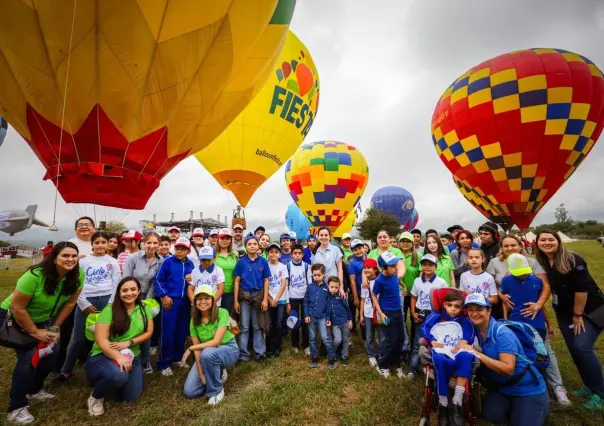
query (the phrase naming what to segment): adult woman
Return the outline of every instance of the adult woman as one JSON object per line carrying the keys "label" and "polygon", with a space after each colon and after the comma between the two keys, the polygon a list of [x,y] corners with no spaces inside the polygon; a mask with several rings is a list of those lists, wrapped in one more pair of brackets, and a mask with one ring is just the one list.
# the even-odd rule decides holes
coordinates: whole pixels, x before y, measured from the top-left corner
{"label": "adult woman", "polygon": [[194,398],[205,394],[208,398],[208,405],[216,405],[224,399],[224,393],[221,369],[232,367],[238,359],[239,351],[235,337],[229,330],[230,319],[229,314],[225,309],[217,306],[213,288],[208,285],[201,285],[195,292],[190,330],[191,339],[193,344],[189,349],[195,354],[195,366],[189,373],[184,385],[184,394],[186,398]]}
{"label": "adult woman", "polygon": [[188,258],[194,263],[195,267],[198,267],[200,262],[198,258],[199,254],[199,250],[204,246],[204,232],[202,228],[195,228],[192,233],[191,238],[191,249]]}
{"label": "adult woman", "polygon": [[259,243],[261,251],[261,256],[265,258],[265,260],[268,256],[267,248],[270,244],[271,240],[270,236],[267,234],[263,234],[259,237]]}
{"label": "adult woman", "polygon": [[[155,298],[155,293],[153,284],[158,271],[162,264],[164,259],[158,254],[159,242],[160,236],[154,232],[148,232],[143,239],[143,250],[129,256],[124,267],[123,274],[124,277],[131,276],[137,279],[141,286],[141,300]],[[144,374],[149,374],[154,371],[150,363],[151,345],[151,338],[141,345],[141,360]],[[160,318],[159,314],[154,321],[154,326],[160,326]]]}
{"label": "adult woman", "polygon": [[[527,361],[523,348],[513,331],[491,318],[491,308],[487,299],[481,293],[474,293],[466,297],[465,305],[469,317],[476,329],[476,335],[483,352],[476,355],[486,372],[486,376],[491,385],[487,386],[488,390],[482,401],[483,417],[486,421],[494,423],[508,423],[512,425],[540,426],[544,423],[549,406],[549,399],[544,380],[539,371]],[[460,344],[461,349],[474,350],[470,344]]]}
{"label": "adult woman", "polygon": [[[29,268],[18,280],[14,292],[5,299],[0,306],[0,327],[3,326],[9,312],[14,321],[28,334],[40,342],[50,344],[56,341],[58,336],[45,328],[50,325],[60,327],[73,310],[84,283],[84,272],[78,265],[79,254],[76,244],[69,242],[59,242],[42,262]],[[28,399],[47,401],[53,399],[54,395],[49,394],[43,390],[44,381],[56,362],[59,350],[56,346],[51,354],[41,360],[35,368],[32,364],[32,359],[37,350],[37,345],[34,341],[31,346],[21,349],[15,349],[17,361],[13,374],[11,385],[7,419],[9,423],[28,424],[36,421],[28,410]]]}
{"label": "adult woman", "polygon": [[114,302],[104,308],[97,320],[95,327],[95,342],[85,367],[88,380],[93,384],[93,390],[87,402],[90,416],[98,416],[104,413],[104,397],[110,390],[117,390],[117,397],[119,401],[136,401],[143,391],[143,373],[140,358],[140,344],[150,339],[153,331],[153,321],[150,309],[142,303],[141,294],[141,285],[135,277],[125,277],[119,282],[116,290]]}
{"label": "adult woman", "polygon": [[224,291],[221,300],[221,307],[231,313],[234,305],[234,270],[239,258],[238,253],[232,250],[232,236],[231,232],[227,227],[219,230],[217,247],[215,249],[216,257],[214,263],[223,270],[225,278],[224,287]]}
{"label": "adult woman", "polygon": [[469,267],[467,263],[468,251],[472,248],[473,236],[469,230],[461,230],[456,237],[456,241],[457,248],[451,252],[450,256],[455,267],[454,272],[455,283],[459,283],[460,281],[461,274],[469,270]]}
{"label": "adult woman", "polygon": [[325,275],[326,279],[331,276],[337,276],[340,281],[340,295],[344,294],[343,259],[342,251],[336,246],[331,243],[331,233],[328,227],[321,227],[318,232],[319,245],[315,249],[312,256],[311,261],[312,264],[323,264],[325,267]]}
{"label": "adult woman", "polygon": [[405,263],[405,274],[403,277],[402,282],[406,290],[406,294],[403,298],[403,319],[405,335],[405,342],[403,346],[403,351],[410,351],[410,342],[414,341],[415,327],[411,327],[411,333],[408,333],[406,325],[407,313],[410,308],[411,298],[411,294],[410,294],[414,281],[419,275],[419,256],[414,247],[414,242],[413,235],[408,232],[403,232],[399,237],[399,247],[402,253],[402,258]]}
{"label": "adult woman", "polygon": [[[380,230],[376,238],[378,246],[372,250],[368,253],[367,257],[378,261],[380,255],[388,251],[390,252],[400,259],[397,265],[397,275],[401,281],[406,273],[405,263],[402,259],[404,257],[400,249],[391,246],[389,233],[384,230]],[[403,290],[406,296],[406,287]]]}
{"label": "adult woman", "polygon": [[588,271],[587,263],[580,255],[564,248],[559,235],[555,230],[542,230],[537,236],[536,256],[539,263],[545,270],[550,282],[553,296],[553,305],[562,335],[585,386],[574,395],[590,399],[584,406],[592,410],[604,409],[604,381],[601,362],[594,351],[595,344],[602,330],[602,322],[604,306],[604,296]]}
{"label": "adult woman", "polygon": [[424,249],[424,254],[433,254],[438,260],[436,271],[436,275],[445,280],[445,281],[449,287],[456,287],[454,271],[455,268],[450,256],[445,253],[445,249],[438,237],[433,234],[426,237],[426,243]]}
{"label": "adult woman", "polygon": [[120,267],[120,271],[122,272],[127,259],[131,255],[137,253],[141,250],[140,248],[140,244],[143,238],[140,232],[133,230],[129,230],[126,234],[122,236],[122,241],[124,245],[126,250],[118,255],[117,261]]}

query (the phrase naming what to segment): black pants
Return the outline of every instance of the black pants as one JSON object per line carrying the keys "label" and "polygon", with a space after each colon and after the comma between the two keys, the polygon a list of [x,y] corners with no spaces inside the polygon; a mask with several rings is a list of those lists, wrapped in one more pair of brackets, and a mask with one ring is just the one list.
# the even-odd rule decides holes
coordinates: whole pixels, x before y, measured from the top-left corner
{"label": "black pants", "polygon": [[301,320],[302,324],[300,328],[291,331],[291,335],[292,347],[300,349],[300,332],[302,335],[302,349],[309,347],[309,343],[308,324],[304,321],[305,317],[304,307],[303,303],[303,299],[290,299],[291,309],[296,311],[300,320]]}
{"label": "black pants", "polygon": [[[65,320],[62,324],[60,328],[60,345],[57,357],[52,372],[60,372],[66,358],[67,351],[72,334],[74,325],[74,316],[75,308]],[[87,354],[84,355],[84,361],[86,358]]]}
{"label": "black pants", "polygon": [[266,353],[271,354],[280,353],[283,336],[283,321],[286,305],[277,305],[277,307],[269,307],[268,309],[270,320],[270,327],[266,342]]}
{"label": "black pants", "polygon": [[401,350],[404,340],[404,333],[403,328],[404,326],[402,312],[401,310],[396,310],[392,311],[382,311],[390,320],[389,325],[380,325],[384,338],[380,343],[380,349],[379,347],[380,356],[378,363],[379,368],[384,369],[398,368],[401,367],[402,359],[402,354]]}

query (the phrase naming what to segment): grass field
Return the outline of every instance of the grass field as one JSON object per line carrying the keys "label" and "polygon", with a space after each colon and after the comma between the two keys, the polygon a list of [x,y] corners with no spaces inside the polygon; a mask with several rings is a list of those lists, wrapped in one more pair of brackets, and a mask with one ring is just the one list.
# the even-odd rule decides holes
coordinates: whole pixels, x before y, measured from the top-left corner
{"label": "grass field", "polygon": [[[53,390],[58,396],[56,402],[47,405],[33,404],[30,412],[44,425],[192,425],[287,425],[291,424],[310,425],[411,425],[418,424],[424,384],[420,379],[411,384],[395,378],[387,380],[380,378],[375,370],[368,365],[360,337],[355,336],[350,365],[345,368],[340,366],[334,371],[327,371],[325,360],[318,369],[310,369],[306,357],[292,354],[286,348],[280,359],[267,361],[263,364],[238,365],[230,371],[229,379],[225,386],[226,398],[218,407],[210,409],[203,399],[188,401],[181,395],[186,372],[178,371],[172,378],[165,378],[158,374],[147,376],[145,392],[139,401],[132,405],[109,404],[105,416],[93,419],[88,416],[86,401],[90,391],[81,366],[76,369],[71,386]],[[552,403],[547,425],[604,425],[604,415],[591,413],[580,408],[579,401],[575,401],[575,406],[570,409],[561,409]],[[591,273],[600,285],[604,284],[604,250],[594,242],[578,242],[568,245],[587,259]],[[578,389],[582,384],[562,339],[557,335],[554,342],[566,388],[570,391]],[[6,411],[11,376],[15,358],[12,351],[0,347],[0,412]],[[17,260],[10,271],[0,271],[0,298],[10,293],[25,264],[19,265]],[[604,360],[604,338],[598,341],[598,356]]]}

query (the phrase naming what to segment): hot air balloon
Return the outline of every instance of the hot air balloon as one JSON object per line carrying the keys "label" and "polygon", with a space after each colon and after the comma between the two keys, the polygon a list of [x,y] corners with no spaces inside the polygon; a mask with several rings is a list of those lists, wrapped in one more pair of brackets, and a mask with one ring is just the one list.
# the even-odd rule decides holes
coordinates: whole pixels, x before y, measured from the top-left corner
{"label": "hot air balloon", "polygon": [[310,228],[310,223],[307,218],[300,209],[295,203],[291,203],[288,207],[285,215],[285,219],[288,230],[296,233],[298,239],[303,240],[308,236]]}
{"label": "hot air balloon", "polygon": [[167,2],[163,0],[123,0],[101,1],[84,0],[77,2],[66,1],[38,2],[2,1],[2,12],[10,17],[0,28],[0,75],[3,87],[0,93],[0,112],[24,138],[47,169],[45,179],[52,179],[66,203],[90,203],[142,210],[164,175],[186,156],[200,150],[213,141],[253,98],[274,71],[273,64],[283,45],[295,5],[295,0],[252,0]]}
{"label": "hot air balloon", "polygon": [[403,224],[403,228],[407,231],[410,231],[416,227],[419,220],[419,215],[416,209],[414,208],[409,218],[405,224]]}
{"label": "hot air balloon", "polygon": [[522,231],[529,226],[538,212],[574,172],[591,150],[601,133],[604,121],[604,79],[601,70],[586,57],[560,49],[539,48],[516,51],[488,60],[464,73],[444,93],[437,104],[432,119],[432,138],[438,155],[452,173],[456,184],[462,193],[478,211],[508,231],[515,223]]}
{"label": "hot air balloon", "polygon": [[401,187],[395,186],[387,186],[379,189],[374,193],[371,199],[371,207],[382,210],[386,213],[396,217],[402,225],[405,225],[413,212],[415,204],[413,197],[409,191]]}
{"label": "hot air balloon", "polygon": [[2,117],[0,117],[0,145],[1,147],[3,143],[7,133],[8,128],[8,124],[6,120]]}
{"label": "hot air balloon", "polygon": [[367,184],[369,173],[367,163],[362,153],[353,146],[342,142],[328,141],[321,141],[303,145],[296,152],[290,161],[286,164],[285,178],[288,189],[293,199],[314,227],[326,226],[333,233],[354,209],[363,193]]}
{"label": "hot air balloon", "polygon": [[242,206],[246,206],[256,190],[288,160],[300,145],[308,133],[315,119],[319,103],[319,76],[312,57],[304,44],[289,30],[284,47],[268,81],[256,97],[222,133],[215,141],[195,156],[224,188],[231,191]]}
{"label": "hot air balloon", "polygon": [[341,238],[344,233],[350,233],[354,226],[358,217],[358,212],[356,208],[350,212],[346,218],[333,234],[333,237]]}

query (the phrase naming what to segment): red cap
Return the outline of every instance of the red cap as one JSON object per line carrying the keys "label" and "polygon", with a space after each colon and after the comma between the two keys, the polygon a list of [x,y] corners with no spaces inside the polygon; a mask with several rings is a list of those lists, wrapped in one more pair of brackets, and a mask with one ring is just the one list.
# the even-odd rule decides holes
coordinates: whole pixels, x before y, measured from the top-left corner
{"label": "red cap", "polygon": [[370,258],[366,258],[363,265],[364,268],[378,268],[378,264],[377,264],[376,260]]}
{"label": "red cap", "polygon": [[136,240],[141,241],[144,239],[143,238],[142,234],[137,231],[133,230],[129,230],[121,239],[124,240]]}

